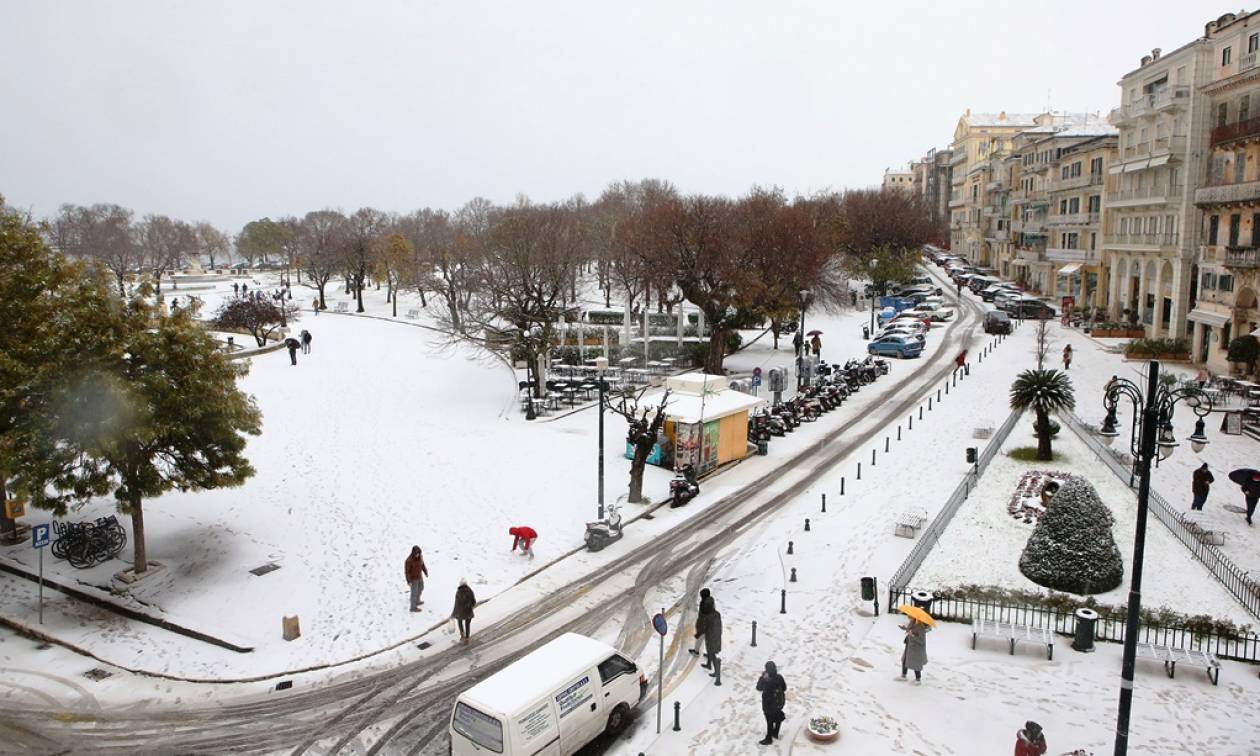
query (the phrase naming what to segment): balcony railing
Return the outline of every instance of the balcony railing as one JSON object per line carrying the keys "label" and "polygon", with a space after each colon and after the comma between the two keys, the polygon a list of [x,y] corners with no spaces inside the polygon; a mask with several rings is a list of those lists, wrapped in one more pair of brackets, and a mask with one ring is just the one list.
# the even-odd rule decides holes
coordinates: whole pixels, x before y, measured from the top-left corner
{"label": "balcony railing", "polygon": [[1260,248],[1254,247],[1227,246],[1224,264],[1226,268],[1255,268],[1260,267]]}
{"label": "balcony railing", "polygon": [[1094,185],[1101,185],[1104,179],[1102,174],[1083,174],[1083,175],[1064,179],[1060,178],[1054,184],[1052,188],[1056,190],[1063,190],[1079,188]]}
{"label": "balcony railing", "polygon": [[948,208],[956,208],[961,207],[965,204],[966,200],[964,197],[951,197],[948,204]]}
{"label": "balcony railing", "polygon": [[1184,185],[1178,184],[1173,186],[1163,185],[1154,185],[1131,189],[1109,192],[1105,195],[1108,206],[1125,205],[1158,204],[1166,202],[1169,197],[1176,197],[1181,194],[1184,189]]}
{"label": "balcony railing", "polygon": [[1257,52],[1253,52],[1240,57],[1238,65],[1238,72],[1240,73],[1255,67],[1257,63]]}
{"label": "balcony railing", "polygon": [[1210,131],[1210,145],[1214,147],[1224,143],[1246,139],[1260,137],[1260,116],[1229,124],[1215,127]]}
{"label": "balcony railing", "polygon": [[1088,221],[1088,213],[1081,212],[1076,213],[1054,214],[1049,216],[1046,224],[1059,226],[1064,225],[1085,225]]}
{"label": "balcony railing", "polygon": [[1150,151],[1151,156],[1156,156],[1166,154],[1177,154],[1184,153],[1186,148],[1186,136],[1181,134],[1175,134],[1156,138],[1151,144]]}
{"label": "balcony railing", "polygon": [[1109,245],[1152,247],[1161,247],[1176,246],[1179,242],[1179,233],[1169,233],[1165,234],[1117,234],[1105,235],[1104,242]]}
{"label": "balcony railing", "polygon": [[1260,181],[1204,187],[1195,191],[1195,204],[1202,205],[1248,202],[1260,199]]}
{"label": "balcony railing", "polygon": [[957,165],[965,162],[967,158],[967,153],[965,149],[958,149],[951,154],[949,162],[951,166]]}
{"label": "balcony railing", "polygon": [[1059,248],[1049,247],[1046,251],[1046,258],[1051,261],[1058,262],[1088,262],[1094,259],[1094,253],[1089,250],[1070,248]]}

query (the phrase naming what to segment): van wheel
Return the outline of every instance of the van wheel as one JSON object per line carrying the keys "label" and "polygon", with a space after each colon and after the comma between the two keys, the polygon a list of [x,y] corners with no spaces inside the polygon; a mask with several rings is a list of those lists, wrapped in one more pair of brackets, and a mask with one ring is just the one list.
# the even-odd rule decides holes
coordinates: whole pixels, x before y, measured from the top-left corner
{"label": "van wheel", "polygon": [[618,735],[625,727],[628,721],[629,708],[626,704],[622,703],[616,706],[609,715],[606,728],[606,732],[612,736]]}

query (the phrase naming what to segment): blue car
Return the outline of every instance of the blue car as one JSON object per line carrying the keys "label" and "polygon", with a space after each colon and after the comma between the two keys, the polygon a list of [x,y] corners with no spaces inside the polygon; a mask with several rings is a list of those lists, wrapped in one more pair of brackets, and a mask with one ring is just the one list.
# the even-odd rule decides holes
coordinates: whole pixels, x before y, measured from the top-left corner
{"label": "blue car", "polygon": [[901,358],[916,357],[920,355],[924,345],[912,336],[887,335],[870,342],[868,346],[868,354],[882,356],[894,356]]}

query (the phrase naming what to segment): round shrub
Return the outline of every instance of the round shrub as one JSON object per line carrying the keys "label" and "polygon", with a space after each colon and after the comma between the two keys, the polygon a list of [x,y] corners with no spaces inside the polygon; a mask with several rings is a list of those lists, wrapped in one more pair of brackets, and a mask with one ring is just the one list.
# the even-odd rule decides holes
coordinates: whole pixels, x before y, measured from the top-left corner
{"label": "round shrub", "polygon": [[1092,485],[1082,478],[1074,478],[1063,485],[1049,502],[1046,513],[1041,517],[1020,558],[1019,567],[1022,573],[1036,584],[1055,590],[1081,595],[1102,593],[1118,587],[1123,579],[1124,570],[1120,553],[1112,533],[1113,517],[1100,500]]}

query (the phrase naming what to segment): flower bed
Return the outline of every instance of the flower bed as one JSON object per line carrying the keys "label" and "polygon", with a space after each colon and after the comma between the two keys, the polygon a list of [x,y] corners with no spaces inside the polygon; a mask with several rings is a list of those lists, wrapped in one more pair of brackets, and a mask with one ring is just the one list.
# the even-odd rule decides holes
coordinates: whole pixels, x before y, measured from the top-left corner
{"label": "flower bed", "polygon": [[807,725],[807,733],[813,739],[819,742],[829,742],[835,740],[839,734],[838,724],[834,718],[827,716],[818,716],[810,719]]}
{"label": "flower bed", "polygon": [[1045,511],[1041,496],[1041,492],[1046,483],[1053,482],[1060,486],[1076,477],[1067,472],[1035,470],[1023,473],[1008,503],[1008,511],[1014,519],[1020,519],[1029,524],[1035,523]]}

